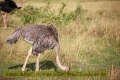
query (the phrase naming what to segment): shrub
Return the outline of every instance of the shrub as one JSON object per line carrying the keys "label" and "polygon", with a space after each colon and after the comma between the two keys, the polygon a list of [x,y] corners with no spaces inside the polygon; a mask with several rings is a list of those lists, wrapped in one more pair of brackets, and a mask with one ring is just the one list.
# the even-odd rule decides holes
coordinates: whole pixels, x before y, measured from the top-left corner
{"label": "shrub", "polygon": [[60,8],[59,7],[58,12],[53,10],[51,7],[53,6],[49,3],[48,2],[46,6],[41,6],[43,7],[36,8],[30,5],[26,6],[21,10],[17,11],[17,14],[16,15],[20,17],[22,22],[23,22],[24,25],[29,24],[38,24],[40,20],[42,23],[60,24],[63,24],[64,25],[72,21],[73,20],[75,20],[82,17],[83,14],[85,14],[86,10],[83,9],[82,6],[77,6],[77,7],[74,11],[68,12],[66,10],[66,4],[62,2],[61,4],[62,4]]}

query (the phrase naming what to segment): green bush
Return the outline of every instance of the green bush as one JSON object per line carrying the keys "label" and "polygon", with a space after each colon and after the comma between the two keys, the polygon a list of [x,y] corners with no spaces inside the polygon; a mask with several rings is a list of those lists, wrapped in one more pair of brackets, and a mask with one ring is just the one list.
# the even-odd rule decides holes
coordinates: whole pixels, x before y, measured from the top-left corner
{"label": "green bush", "polygon": [[53,10],[51,7],[53,6],[49,3],[46,4],[46,6],[41,6],[43,7],[36,8],[30,5],[26,6],[21,10],[17,11],[17,14],[16,15],[20,17],[22,22],[23,22],[24,25],[29,24],[38,24],[40,20],[42,23],[58,24],[62,24],[64,25],[72,21],[73,20],[75,20],[82,17],[83,15],[84,13],[85,15],[86,10],[83,9],[82,6],[77,6],[77,8],[73,11],[70,12],[66,11],[66,4],[62,2],[61,4],[62,4],[60,8],[59,7],[58,12]]}

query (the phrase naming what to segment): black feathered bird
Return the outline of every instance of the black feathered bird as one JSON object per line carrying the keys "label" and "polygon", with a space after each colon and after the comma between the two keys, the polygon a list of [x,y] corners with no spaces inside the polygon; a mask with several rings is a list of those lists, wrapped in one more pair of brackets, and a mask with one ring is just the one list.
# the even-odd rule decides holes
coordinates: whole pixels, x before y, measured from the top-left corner
{"label": "black feathered bird", "polygon": [[70,69],[68,68],[70,67],[61,65],[60,61],[59,60],[59,53],[60,47],[58,37],[58,33],[55,27],[51,25],[52,26],[37,25],[33,25],[31,26],[27,26],[20,28],[16,29],[12,34],[10,34],[6,40],[7,43],[11,44],[15,44],[18,40],[20,37],[24,39],[27,42],[31,44],[32,44],[32,48],[30,48],[29,52],[28,50],[28,54],[26,58],[26,59],[22,68],[22,71],[25,71],[26,65],[29,57],[32,53],[37,57],[36,62],[36,71],[39,71],[39,61],[40,53],[44,53],[44,51],[48,49],[49,50],[54,48],[55,46],[56,50],[56,59],[59,69],[60,67],[63,71],[64,70],[68,71]]}
{"label": "black feathered bird", "polygon": [[7,28],[6,21],[6,17],[7,13],[9,13],[16,9],[21,9],[22,8],[22,0],[20,0],[21,6],[21,7],[17,7],[16,3],[12,0],[3,0],[5,1],[1,1],[0,4],[0,11],[3,11],[4,12],[2,16],[3,17],[4,27]]}

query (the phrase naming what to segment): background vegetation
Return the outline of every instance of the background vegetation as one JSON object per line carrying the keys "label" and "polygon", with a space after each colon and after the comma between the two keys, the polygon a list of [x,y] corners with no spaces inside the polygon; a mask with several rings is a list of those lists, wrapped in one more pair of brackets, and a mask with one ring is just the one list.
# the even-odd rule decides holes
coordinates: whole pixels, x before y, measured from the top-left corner
{"label": "background vegetation", "polygon": [[[54,0],[33,0],[29,0],[29,2],[26,0],[23,1],[24,5],[23,8],[12,13],[7,15],[7,22],[8,28],[4,29],[1,17],[0,24],[0,74],[3,70],[7,70],[20,71],[23,63],[25,59],[27,51],[28,51],[31,46],[21,39],[19,40],[17,44],[13,46],[12,53],[13,54],[9,57],[10,50],[11,46],[7,45],[5,42],[5,40],[10,33],[14,31],[15,28],[17,28],[21,27],[25,25],[38,24],[42,24],[46,25],[53,24],[57,29],[59,33],[59,37],[61,48],[60,52],[60,56],[62,64],[67,65],[71,67],[71,71],[101,71],[99,70],[108,71],[109,73],[109,78],[102,80],[119,80],[120,78],[120,25],[120,5],[120,1],[110,0],[84,0],[86,1],[80,0],[71,1],[63,0],[58,1]],[[44,66],[40,67],[44,70],[48,69],[49,70],[54,70],[54,66],[56,66],[55,55],[54,49],[50,51],[45,51],[44,55],[41,55],[40,59],[41,63],[40,64]],[[35,57],[33,56],[32,55],[29,59],[27,67],[28,72],[29,71],[34,70]],[[92,80],[95,78],[83,78],[83,80]],[[17,0],[16,1],[19,6],[19,1]],[[43,63],[48,65],[49,66],[43,65],[43,64]],[[0,14],[2,15],[2,11]],[[75,79],[71,79],[69,80],[73,80]]]}

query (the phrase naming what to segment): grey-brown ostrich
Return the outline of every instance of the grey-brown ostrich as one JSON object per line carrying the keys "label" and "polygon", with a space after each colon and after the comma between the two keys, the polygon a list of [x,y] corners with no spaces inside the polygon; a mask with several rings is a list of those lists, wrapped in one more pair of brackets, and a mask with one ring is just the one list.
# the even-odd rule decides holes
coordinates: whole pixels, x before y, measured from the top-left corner
{"label": "grey-brown ostrich", "polygon": [[49,50],[54,48],[55,46],[56,52],[56,60],[58,67],[62,69],[63,70],[69,71],[68,70],[70,69],[68,68],[70,67],[61,65],[60,61],[59,60],[59,56],[60,46],[58,38],[58,33],[55,27],[53,26],[36,25],[31,25],[33,26],[25,26],[21,28],[16,29],[12,34],[10,34],[6,40],[7,43],[11,44],[15,44],[21,36],[26,42],[27,42],[31,44],[32,44],[32,46],[28,52],[26,59],[22,68],[22,71],[25,71],[26,66],[29,56],[33,53],[34,56],[35,54],[36,58],[36,67],[35,71],[39,71],[39,61],[40,53],[44,53],[44,51],[48,49]]}

